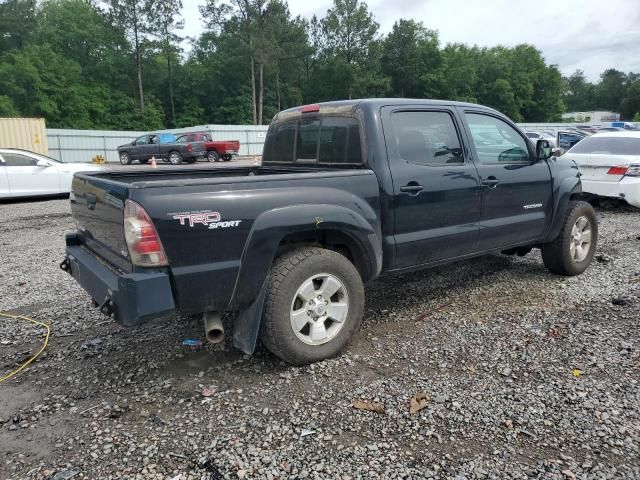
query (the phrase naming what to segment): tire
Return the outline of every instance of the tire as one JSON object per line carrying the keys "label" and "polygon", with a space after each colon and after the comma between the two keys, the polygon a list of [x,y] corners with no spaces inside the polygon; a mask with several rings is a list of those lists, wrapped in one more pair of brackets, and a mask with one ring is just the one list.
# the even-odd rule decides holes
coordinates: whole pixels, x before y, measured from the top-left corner
{"label": "tire", "polygon": [[221,159],[220,158],[217,152],[212,150],[213,151],[209,151],[207,155],[207,160],[212,163],[217,162]]}
{"label": "tire", "polygon": [[[571,276],[582,274],[591,263],[596,251],[598,236],[598,225],[595,211],[589,203],[582,201],[571,201],[567,210],[562,228],[557,238],[553,241],[542,246],[542,256],[545,267],[552,272],[560,275]],[[588,244],[585,232],[590,232]]]}
{"label": "tire", "polygon": [[132,161],[128,153],[126,152],[121,152],[119,156],[120,163],[123,165],[127,165],[131,164]]}
{"label": "tire", "polygon": [[171,151],[168,156],[169,162],[170,163],[174,165],[177,165],[182,163],[183,159],[181,154],[177,151]]}
{"label": "tire", "polygon": [[[359,327],[364,309],[364,286],[359,273],[353,264],[344,256],[333,251],[314,247],[306,247],[287,253],[277,259],[271,267],[260,335],[263,344],[274,354],[290,364],[304,365],[336,356],[347,346],[354,333]],[[330,284],[329,298],[322,297],[326,282]],[[332,320],[332,314],[336,319],[341,316],[341,321]],[[294,328],[294,322],[299,328]]]}

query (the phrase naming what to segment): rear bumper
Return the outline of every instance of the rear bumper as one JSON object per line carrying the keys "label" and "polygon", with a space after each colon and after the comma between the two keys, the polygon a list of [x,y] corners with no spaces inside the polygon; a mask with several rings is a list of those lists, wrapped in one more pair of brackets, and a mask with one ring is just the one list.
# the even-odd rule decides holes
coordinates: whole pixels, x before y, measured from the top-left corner
{"label": "rear bumper", "polygon": [[60,267],[71,274],[74,278],[89,294],[98,305],[103,313],[109,315],[113,314],[116,320],[126,326],[135,326],[149,320],[165,317],[175,313],[175,305],[169,275],[162,272],[136,273],[120,273],[107,266],[93,254],[80,245],[75,234],[66,234],[66,257]]}
{"label": "rear bumper", "polygon": [[582,179],[583,191],[586,193],[602,196],[622,199],[634,207],[640,208],[640,177],[624,177],[618,182],[603,182],[586,180]]}

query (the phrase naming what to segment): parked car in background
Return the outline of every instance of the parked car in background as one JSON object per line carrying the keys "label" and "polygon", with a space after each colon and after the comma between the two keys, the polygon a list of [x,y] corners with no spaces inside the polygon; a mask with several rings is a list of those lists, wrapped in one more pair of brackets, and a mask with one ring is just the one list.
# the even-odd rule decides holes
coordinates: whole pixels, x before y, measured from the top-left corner
{"label": "parked car in background", "polygon": [[92,164],[64,163],[47,156],[25,150],[9,148],[0,148],[0,198],[4,199],[18,197],[60,195],[67,194],[71,191],[71,184],[74,173],[84,171],[97,171],[103,168]]}
{"label": "parked car in background", "polygon": [[233,140],[213,141],[209,133],[203,132],[195,132],[193,133],[188,133],[178,137],[178,142],[203,142],[206,153],[206,159],[210,162],[217,162],[221,160],[226,161],[230,161],[232,157],[238,155],[240,147],[240,142],[237,140]]}
{"label": "parked car in background", "polygon": [[595,195],[623,199],[632,206],[640,208],[640,132],[624,131],[622,132],[609,132],[596,134],[581,141],[568,151],[563,157],[575,161],[581,171],[582,177],[583,192]]}
{"label": "parked car in background", "polygon": [[632,122],[629,122],[619,121],[617,122],[611,122],[609,126],[619,128],[623,130],[632,130],[630,131],[638,130],[638,125]]}
{"label": "parked car in background", "polygon": [[540,139],[548,141],[552,147],[556,147],[557,140],[554,136],[542,131],[526,131],[525,133],[527,137],[531,139],[534,144]]}
{"label": "parked car in background", "polygon": [[587,125],[579,125],[575,127],[578,129],[578,130],[592,134],[596,133],[597,129],[596,127]]}
{"label": "parked car in background", "polygon": [[566,151],[585,138],[589,136],[587,133],[576,130],[561,130],[557,132],[556,142],[556,146],[561,149]]}
{"label": "parked car in background", "polygon": [[600,127],[597,129],[597,133],[608,132],[621,132],[625,130],[624,128],[618,127]]}
{"label": "parked car in background", "polygon": [[193,163],[200,157],[205,155],[204,142],[178,142],[177,138],[174,134],[162,133],[152,133],[140,136],[132,142],[118,147],[120,163],[124,165],[130,165],[135,159],[141,163],[147,163],[153,158],[174,164],[189,163]]}

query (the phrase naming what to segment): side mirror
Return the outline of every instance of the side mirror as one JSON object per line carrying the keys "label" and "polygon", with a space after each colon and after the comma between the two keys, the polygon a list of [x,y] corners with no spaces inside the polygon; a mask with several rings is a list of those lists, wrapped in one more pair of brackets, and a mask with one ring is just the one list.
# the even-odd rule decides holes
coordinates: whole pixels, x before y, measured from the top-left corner
{"label": "side mirror", "polygon": [[552,154],[551,154],[553,157],[557,157],[562,156],[565,152],[565,150],[561,148],[553,148],[552,150]]}
{"label": "side mirror", "polygon": [[542,160],[546,160],[550,158],[553,154],[551,145],[547,140],[539,139],[536,143],[536,157],[538,161]]}
{"label": "side mirror", "polygon": [[38,160],[37,162],[37,166],[40,167],[50,167],[51,165],[51,164],[44,160]]}

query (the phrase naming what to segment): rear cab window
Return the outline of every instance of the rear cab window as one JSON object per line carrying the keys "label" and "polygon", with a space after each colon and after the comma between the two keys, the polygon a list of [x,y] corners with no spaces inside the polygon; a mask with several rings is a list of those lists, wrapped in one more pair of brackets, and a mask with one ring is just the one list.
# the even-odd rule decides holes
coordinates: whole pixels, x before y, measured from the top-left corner
{"label": "rear cab window", "polygon": [[341,166],[361,166],[364,162],[362,151],[362,141],[359,121],[353,117],[337,116],[317,116],[286,121],[271,126],[267,134],[263,156],[263,164],[289,164],[312,165]]}

